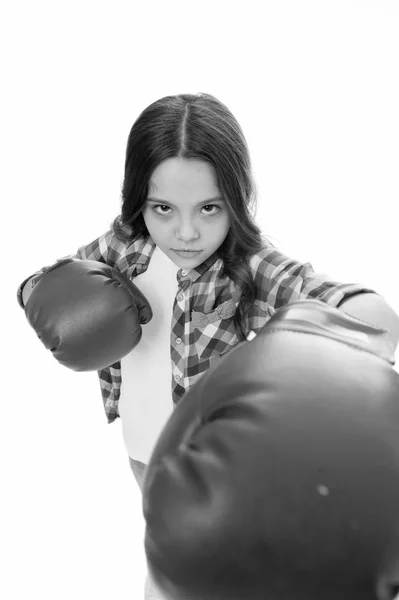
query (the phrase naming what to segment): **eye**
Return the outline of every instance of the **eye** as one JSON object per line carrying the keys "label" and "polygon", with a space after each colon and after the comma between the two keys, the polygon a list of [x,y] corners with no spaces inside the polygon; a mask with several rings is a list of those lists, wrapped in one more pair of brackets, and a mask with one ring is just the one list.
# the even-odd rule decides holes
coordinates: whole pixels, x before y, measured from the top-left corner
{"label": "eye", "polygon": [[[203,207],[204,209],[207,208],[212,207],[210,208],[215,208],[217,209],[216,213],[212,213],[212,214],[216,214],[220,209],[221,208],[217,205],[209,204],[211,205],[206,205]],[[208,212],[207,214],[209,214]]]}
{"label": "eye", "polygon": [[160,212],[155,209],[161,208],[165,208],[170,210],[170,207],[169,207],[165,205],[154,205],[153,210],[158,214],[167,214],[166,212],[162,211]]}
{"label": "eye", "polygon": [[[169,206],[165,205],[158,205],[153,205],[153,209],[157,214],[161,215],[165,215],[169,214],[167,211],[172,209]],[[211,204],[201,207],[204,209],[217,209],[215,212],[205,211],[206,214],[212,216],[218,212],[221,208],[220,206],[212,204]],[[162,209],[167,209],[165,210]]]}

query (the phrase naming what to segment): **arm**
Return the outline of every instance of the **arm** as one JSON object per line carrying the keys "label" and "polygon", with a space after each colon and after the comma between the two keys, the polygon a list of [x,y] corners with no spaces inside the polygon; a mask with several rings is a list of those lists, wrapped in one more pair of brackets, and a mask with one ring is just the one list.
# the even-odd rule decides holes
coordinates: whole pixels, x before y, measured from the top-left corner
{"label": "arm", "polygon": [[399,338],[399,317],[381,296],[373,289],[354,283],[344,283],[332,280],[329,276],[323,273],[316,273],[310,263],[301,263],[287,256],[276,249],[266,248],[253,258],[251,264],[254,280],[258,290],[258,298],[263,299],[265,304],[276,310],[289,303],[304,299],[315,299],[323,301],[332,306],[341,309],[348,314],[378,328],[385,330],[387,342],[395,353]]}
{"label": "arm", "polygon": [[395,311],[390,306],[380,295],[373,293],[363,293],[350,297],[342,302],[338,307],[348,314],[383,329],[387,330],[387,335],[388,343],[392,344],[395,353],[399,339],[399,318]]}
{"label": "arm", "polygon": [[[92,242],[79,248],[76,254],[64,257],[57,260],[55,264],[63,261],[68,258],[70,259],[93,260],[99,262],[108,263],[108,258],[109,248],[111,247],[115,250],[117,250],[120,244],[114,237],[112,228]],[[35,273],[18,287],[17,298],[18,302],[22,308],[25,308],[27,302],[32,292],[35,283],[35,279],[39,280],[43,274],[53,267],[55,265],[50,265],[44,267]]]}

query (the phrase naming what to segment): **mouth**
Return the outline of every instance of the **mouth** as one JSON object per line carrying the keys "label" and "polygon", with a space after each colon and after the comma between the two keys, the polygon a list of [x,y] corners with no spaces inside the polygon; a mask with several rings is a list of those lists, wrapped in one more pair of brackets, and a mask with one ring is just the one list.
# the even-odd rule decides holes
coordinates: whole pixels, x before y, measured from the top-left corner
{"label": "mouth", "polygon": [[182,250],[177,249],[173,249],[173,251],[179,255],[184,256],[193,256],[203,251],[201,250],[186,250],[182,249]]}

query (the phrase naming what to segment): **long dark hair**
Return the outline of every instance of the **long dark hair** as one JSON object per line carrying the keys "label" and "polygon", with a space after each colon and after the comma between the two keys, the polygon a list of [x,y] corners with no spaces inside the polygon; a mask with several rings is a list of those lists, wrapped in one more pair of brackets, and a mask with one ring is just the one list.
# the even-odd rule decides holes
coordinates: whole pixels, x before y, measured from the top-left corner
{"label": "long dark hair", "polygon": [[230,231],[216,253],[224,262],[224,272],[238,287],[241,294],[234,318],[234,322],[239,340],[245,340],[248,333],[245,323],[248,311],[255,298],[255,288],[248,262],[250,257],[270,242],[263,235],[254,220],[257,206],[257,190],[252,172],[249,152],[244,135],[239,124],[227,107],[212,95],[200,93],[196,94],[181,94],[162,98],[149,105],[139,116],[131,128],[127,144],[124,179],[122,189],[122,203],[121,214],[111,223],[114,233],[122,242],[133,241],[139,237],[149,235],[142,214],[142,210],[148,194],[151,175],[160,163],[169,158],[199,159],[209,163],[214,167],[219,191],[226,200],[231,219]]}

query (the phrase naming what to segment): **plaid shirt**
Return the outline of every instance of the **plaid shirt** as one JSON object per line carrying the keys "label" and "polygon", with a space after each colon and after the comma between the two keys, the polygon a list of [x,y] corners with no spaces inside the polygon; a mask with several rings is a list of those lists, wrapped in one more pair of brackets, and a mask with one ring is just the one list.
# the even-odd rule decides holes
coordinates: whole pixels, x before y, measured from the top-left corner
{"label": "plaid shirt", "polygon": [[[240,295],[233,281],[222,274],[223,261],[214,254],[204,262],[187,272],[180,269],[177,273],[177,291],[173,306],[173,313],[170,343],[170,354],[172,363],[171,384],[173,403],[177,404],[187,390],[223,355],[240,341],[235,330],[233,319]],[[261,251],[251,257],[250,266],[256,289],[256,298],[247,315],[246,331],[257,334],[278,309],[287,303],[306,298],[317,299],[337,308],[343,300],[358,293],[375,292],[358,284],[345,284],[333,281],[323,274],[315,273],[310,263],[303,264],[286,256],[269,242]],[[150,236],[126,244],[117,239],[111,229],[89,244],[79,248],[76,254],[58,259],[57,263],[66,258],[76,258],[103,262],[117,269],[132,279],[146,271],[156,245]],[[119,417],[118,407],[121,385],[121,363],[119,362],[98,371],[105,412],[109,424]],[[17,297],[19,304],[23,309],[22,290],[28,278],[35,276],[34,285],[51,265],[27,277],[18,288]]]}

